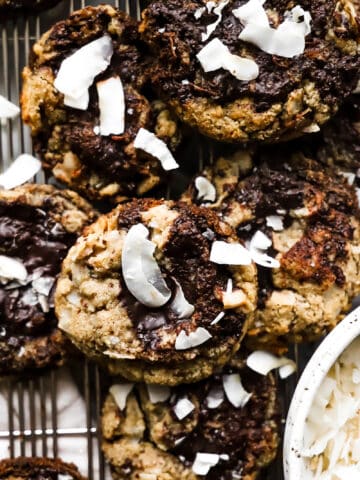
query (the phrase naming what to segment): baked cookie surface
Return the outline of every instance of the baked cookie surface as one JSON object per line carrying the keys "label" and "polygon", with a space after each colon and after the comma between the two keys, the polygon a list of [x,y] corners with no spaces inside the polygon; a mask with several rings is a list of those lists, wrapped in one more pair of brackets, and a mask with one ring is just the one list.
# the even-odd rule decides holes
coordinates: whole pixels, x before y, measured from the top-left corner
{"label": "baked cookie surface", "polygon": [[[294,2],[266,1],[263,6],[261,1],[219,0],[210,3],[202,0],[170,0],[165,2],[153,1],[144,11],[140,31],[156,57],[151,80],[161,96],[166,99],[183,121],[197,128],[204,134],[219,140],[233,142],[266,141],[271,142],[296,137],[321,125],[334,115],[339,105],[356,87],[359,65],[358,45],[359,37],[359,26],[353,2],[323,0]],[[293,29],[303,29],[303,47],[293,56],[281,51],[293,41],[289,32],[281,37],[280,31],[287,28],[290,21]],[[259,31],[275,40],[274,52],[267,52]],[[244,79],[244,69],[251,79]],[[255,62],[249,66],[244,60]],[[208,49],[203,52],[203,47],[210,45]],[[246,40],[238,37],[246,34]]]}
{"label": "baked cookie surface", "polygon": [[193,382],[211,375],[215,368],[226,363],[239,347],[255,308],[257,284],[254,264],[230,266],[217,264],[209,260],[214,241],[234,242],[233,230],[208,209],[188,206],[169,201],[148,199],[120,205],[89,227],[70,251],[64,262],[55,295],[56,311],[61,329],[66,332],[74,343],[89,356],[105,364],[112,374],[120,374],[129,380],[172,385],[184,382]]}
{"label": "baked cookie surface", "polygon": [[[224,480],[232,478],[251,480],[257,478],[260,471],[275,458],[279,440],[279,422],[276,386],[273,375],[263,377],[253,372],[236,357],[228,366],[208,379],[196,384],[168,388],[142,384],[128,385],[127,390],[131,389],[126,398],[121,394],[123,387],[121,383],[113,385],[104,403],[102,415],[103,449],[106,458],[110,463],[114,480],[142,478],[142,474],[147,474],[149,478],[181,480],[211,479]],[[227,396],[224,386],[239,379],[246,392],[241,407],[233,397],[231,402]],[[205,467],[200,475],[199,459],[210,461],[211,467],[205,462]],[[202,454],[211,454],[208,458]]]}
{"label": "baked cookie surface", "polygon": [[18,457],[13,459],[5,459],[0,461],[0,479],[5,480],[59,480],[63,479],[72,480],[87,480],[80,473],[74,464],[66,463],[58,459],[53,459],[38,457]]}
{"label": "baked cookie surface", "polygon": [[60,191],[49,185],[32,185],[28,184],[11,190],[0,190],[0,374],[20,373],[29,370],[62,364],[67,356],[68,342],[63,334],[58,330],[53,305],[53,295],[56,278],[60,271],[61,261],[84,227],[97,217],[89,204],[75,193],[68,190]]}
{"label": "baked cookie surface", "polygon": [[[209,180],[216,192],[213,202],[205,201],[206,205],[219,213],[220,217],[235,228],[239,237],[246,242],[248,247],[256,257],[259,286],[258,306],[253,327],[249,329],[247,340],[253,347],[277,345],[286,349],[288,342],[315,341],[335,326],[348,311],[354,298],[360,292],[359,267],[360,218],[358,202],[354,187],[349,185],[345,177],[300,153],[291,154],[285,149],[276,148],[263,154],[251,154],[247,152],[239,152],[232,158],[221,158],[200,176]],[[196,178],[183,198],[199,203],[205,203],[196,185]],[[251,168],[252,160],[256,164]]]}
{"label": "baked cookie surface", "polygon": [[57,4],[61,0],[0,0],[0,21],[2,21],[15,16],[20,12],[35,13],[52,7]]}
{"label": "baked cookie surface", "polygon": [[[45,168],[51,171],[56,178],[90,198],[120,200],[128,196],[141,195],[157,185],[166,173],[158,158],[147,153],[133,145],[141,128],[155,134],[171,148],[179,144],[179,130],[169,111],[162,102],[148,100],[143,93],[147,77],[147,59],[139,49],[137,22],[124,13],[108,5],[102,5],[97,7],[87,7],[74,13],[66,20],[57,23],[34,44],[29,66],[23,70],[23,87],[21,99],[23,121],[30,126],[35,150],[41,158]],[[77,93],[83,88],[82,76],[88,62],[101,67],[88,75],[96,73],[95,77],[83,79],[90,86],[82,94],[89,97],[83,105],[69,101],[57,88],[71,88],[72,78],[77,86]],[[74,55],[80,55],[80,68],[76,59],[70,69],[65,71],[66,62],[70,62]],[[87,48],[88,52],[81,54],[82,48]],[[102,115],[105,127],[101,131]],[[105,122],[112,122],[107,130]]]}

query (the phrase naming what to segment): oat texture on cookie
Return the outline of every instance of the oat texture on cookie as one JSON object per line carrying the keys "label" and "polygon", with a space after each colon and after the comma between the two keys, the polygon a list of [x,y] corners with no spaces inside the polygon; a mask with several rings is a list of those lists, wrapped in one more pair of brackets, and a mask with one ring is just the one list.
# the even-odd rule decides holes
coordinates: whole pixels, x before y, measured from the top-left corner
{"label": "oat texture on cookie", "polygon": [[161,97],[168,101],[183,121],[191,125],[210,137],[226,142],[277,141],[299,136],[322,125],[333,116],[342,102],[356,87],[359,68],[359,24],[353,3],[348,0],[284,2],[273,0],[264,1],[222,0],[211,1],[197,0],[170,0],[165,2],[153,0],[143,12],[140,32],[154,54],[151,79]]}
{"label": "oat texture on cookie", "polygon": [[23,70],[23,85],[21,99],[23,121],[30,126],[35,150],[42,160],[44,168],[51,171],[56,178],[92,199],[120,200],[129,196],[143,195],[160,183],[168,171],[178,167],[171,150],[175,149],[180,140],[178,124],[164,103],[144,93],[148,77],[148,60],[137,34],[137,22],[125,13],[108,5],[103,5],[96,7],[87,7],[71,14],[68,19],[58,22],[35,43],[28,66]]}
{"label": "oat texture on cookie", "polygon": [[[55,295],[56,310],[60,327],[81,350],[91,357],[106,365],[111,373],[120,374],[127,379],[158,384],[190,383],[208,376],[218,367],[226,363],[237,350],[251,320],[256,303],[257,281],[256,269],[252,260],[247,257],[228,260],[225,251],[234,244],[245,250],[235,238],[232,229],[208,209],[169,201],[148,199],[138,200],[119,206],[89,227],[70,251],[64,262]],[[224,254],[212,259],[214,245],[220,245]]]}
{"label": "oat texture on cookie", "polygon": [[[253,155],[245,151],[236,153],[232,158],[220,158],[213,166],[200,174],[216,188],[216,199],[212,202],[203,200],[196,185],[196,177],[183,198],[204,205],[215,211],[236,230],[238,235],[245,243],[258,269],[259,291],[254,323],[248,333],[247,342],[254,348],[262,345],[266,348],[286,349],[289,342],[299,342],[316,340],[335,326],[347,312],[360,289],[359,277],[360,227],[359,205],[354,185],[349,185],[348,178],[331,167],[325,167],[317,161],[285,147],[275,147]],[[254,167],[249,172],[251,161]]]}
{"label": "oat texture on cookie", "polygon": [[126,392],[123,387],[124,382],[116,378],[104,403],[102,414],[103,451],[111,466],[113,478],[117,480],[142,478],[144,473],[150,478],[182,480],[211,479],[222,480],[229,478],[256,479],[259,474],[275,457],[279,441],[279,423],[276,384],[272,375],[262,376],[251,371],[240,358],[235,357],[228,365],[211,377],[198,383],[173,387],[156,386],[149,384],[131,384],[131,390]]}

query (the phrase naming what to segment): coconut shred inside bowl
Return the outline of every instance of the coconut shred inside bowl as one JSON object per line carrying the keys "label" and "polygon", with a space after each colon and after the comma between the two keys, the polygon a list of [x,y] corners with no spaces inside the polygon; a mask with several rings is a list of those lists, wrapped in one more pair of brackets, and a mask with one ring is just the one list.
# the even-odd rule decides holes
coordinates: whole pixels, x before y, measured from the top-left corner
{"label": "coconut shred inside bowl", "polygon": [[318,390],[306,421],[304,433],[304,447],[302,454],[307,460],[307,471],[304,475],[304,480],[351,480],[360,479],[360,338],[357,338],[343,353],[338,359],[327,374]]}

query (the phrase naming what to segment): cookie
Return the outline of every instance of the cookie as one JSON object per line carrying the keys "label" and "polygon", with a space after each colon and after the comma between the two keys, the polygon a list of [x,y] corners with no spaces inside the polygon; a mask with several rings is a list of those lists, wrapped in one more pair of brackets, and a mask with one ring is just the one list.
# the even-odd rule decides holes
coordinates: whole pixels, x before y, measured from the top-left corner
{"label": "cookie", "polygon": [[58,330],[53,305],[54,284],[60,271],[61,261],[84,227],[97,217],[90,205],[75,193],[68,190],[60,191],[49,185],[32,185],[28,184],[11,190],[0,190],[0,375],[12,374],[50,366],[61,365],[66,357],[69,346],[65,336]]}
{"label": "cookie", "polygon": [[155,0],[144,10],[140,27],[143,38],[151,48],[155,59],[152,75],[153,84],[161,96],[169,102],[181,119],[209,137],[228,142],[277,141],[300,136],[324,123],[337,112],[338,107],[356,86],[359,68],[358,44],[359,40],[359,26],[354,5],[349,1],[322,0],[297,2],[225,0],[206,2],[202,0],[170,0],[166,2]]}
{"label": "cookie", "polygon": [[45,167],[59,180],[91,199],[121,200],[125,197],[142,195],[160,183],[167,171],[178,166],[169,148],[175,148],[179,142],[179,129],[169,110],[162,102],[152,99],[144,93],[147,80],[147,58],[138,39],[137,22],[124,13],[108,5],[103,5],[96,7],[88,7],[74,13],[66,20],[57,23],[34,45],[29,64],[23,71],[23,87],[21,96],[22,118],[31,129],[34,147]]}
{"label": "cookie", "polygon": [[70,480],[85,480],[85,479],[74,464],[64,462],[59,459],[53,459],[37,457],[18,457],[14,459],[5,459],[0,461],[0,479],[5,480],[59,480],[63,479]]}
{"label": "cookie", "polygon": [[[316,340],[335,326],[348,311],[355,296],[360,293],[359,271],[360,267],[360,226],[359,207],[354,187],[349,185],[345,177],[300,153],[290,153],[287,149],[273,148],[263,153],[251,154],[239,151],[233,158],[220,158],[213,167],[208,169],[200,175],[203,184],[207,185],[207,191],[202,187],[202,198],[199,198],[201,185],[197,176],[183,199],[197,203],[205,203],[236,229],[238,236],[245,241],[258,267],[259,292],[254,324],[248,331],[247,343],[253,347],[266,347],[287,348],[288,342],[299,342]],[[212,202],[203,198],[213,188]],[[246,173],[250,167],[252,161],[255,165],[250,173]]]}
{"label": "cookie", "polygon": [[213,246],[246,250],[235,240],[232,229],[208,209],[185,205],[171,201],[147,199],[120,205],[89,227],[69,252],[63,263],[62,272],[57,285],[55,296],[56,311],[60,327],[86,355],[106,365],[112,374],[119,374],[131,380],[173,385],[183,382],[194,382],[211,375],[215,368],[226,363],[239,347],[256,304],[257,279],[255,265],[246,259],[246,264],[230,265],[216,263],[223,259],[209,256],[215,254]]}
{"label": "cookie", "polygon": [[337,167],[346,172],[356,173],[360,166],[360,95],[353,95],[344,105],[336,116],[329,122],[324,127],[318,135],[316,139],[318,144],[317,151],[318,158],[323,162]]}
{"label": "cookie", "polygon": [[21,12],[32,13],[36,13],[42,10],[50,8],[57,4],[60,0],[0,0],[0,21],[2,21],[15,16]]}
{"label": "cookie", "polygon": [[221,480],[232,478],[247,480],[258,478],[259,472],[275,458],[279,440],[279,424],[276,386],[273,375],[261,376],[253,372],[239,359],[233,359],[232,363],[208,379],[195,384],[168,388],[142,384],[124,384],[120,382],[112,386],[104,404],[102,415],[103,451],[110,464],[114,480],[145,478],[163,480],[167,479],[178,480],[214,479]]}

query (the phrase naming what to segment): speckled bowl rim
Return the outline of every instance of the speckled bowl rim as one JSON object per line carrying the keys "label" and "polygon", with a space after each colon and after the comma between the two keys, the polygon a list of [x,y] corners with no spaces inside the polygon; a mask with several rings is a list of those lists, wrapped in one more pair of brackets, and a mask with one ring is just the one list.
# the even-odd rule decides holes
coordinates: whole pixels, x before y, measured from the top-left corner
{"label": "speckled bowl rim", "polygon": [[283,452],[283,464],[285,480],[303,480],[306,469],[306,462],[300,453],[303,446],[303,439],[305,422],[317,390],[325,376],[340,355],[350,344],[355,339],[360,335],[360,307],[357,307],[341,321],[333,331],[327,336],[316,350],[307,365],[301,376],[294,393],[290,406],[286,422]]}

